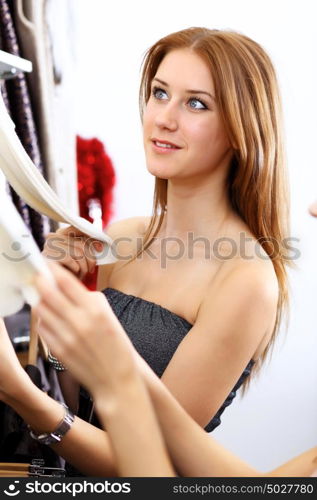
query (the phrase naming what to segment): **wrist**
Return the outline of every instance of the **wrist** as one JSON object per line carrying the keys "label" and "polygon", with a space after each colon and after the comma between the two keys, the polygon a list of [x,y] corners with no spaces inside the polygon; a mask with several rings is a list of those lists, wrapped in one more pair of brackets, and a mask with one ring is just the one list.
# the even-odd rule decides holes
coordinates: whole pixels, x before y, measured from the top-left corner
{"label": "wrist", "polygon": [[141,378],[139,377],[136,371],[133,376],[125,377],[125,381],[117,382],[116,384],[112,384],[110,388],[101,387],[99,391],[96,391],[93,395],[96,410],[100,416],[102,416],[108,419],[115,417],[123,411],[129,411],[128,409],[136,403],[137,405],[139,395],[145,388],[144,384]]}
{"label": "wrist", "polygon": [[110,375],[104,372],[98,371],[93,378],[93,383],[91,384],[91,388],[88,387],[95,401],[102,399],[115,399],[121,397],[122,394],[129,390],[129,388],[133,387],[140,378],[137,366],[132,358],[128,356],[128,358],[120,360],[115,368]]}
{"label": "wrist", "polygon": [[161,394],[166,393],[167,389],[160,379],[143,359],[139,358],[139,368],[141,376],[148,391],[152,399],[161,395]]}
{"label": "wrist", "polygon": [[33,430],[29,424],[28,426],[31,437],[41,443],[41,444],[48,445],[59,443],[65,435],[70,429],[74,421],[74,415],[64,403],[60,404],[64,410],[64,414],[62,418],[52,432],[42,432],[38,433]]}
{"label": "wrist", "polygon": [[15,390],[10,392],[10,394],[2,398],[4,402],[14,409],[22,418],[36,433],[53,432],[61,421],[65,413],[63,408],[58,402],[51,398],[44,392],[31,382],[27,374],[25,373],[26,376],[24,382],[15,387]]}

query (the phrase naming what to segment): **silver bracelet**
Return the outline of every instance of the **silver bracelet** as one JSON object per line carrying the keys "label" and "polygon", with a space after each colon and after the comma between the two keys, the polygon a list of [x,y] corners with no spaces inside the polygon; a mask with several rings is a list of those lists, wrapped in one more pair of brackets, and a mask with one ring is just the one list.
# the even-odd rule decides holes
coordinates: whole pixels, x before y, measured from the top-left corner
{"label": "silver bracelet", "polygon": [[63,418],[54,431],[50,433],[45,433],[37,434],[28,426],[31,437],[37,441],[43,444],[48,445],[54,444],[60,442],[61,440],[69,430],[73,423],[74,419],[74,415],[64,403],[61,403],[65,409],[65,413]]}
{"label": "silver bracelet", "polygon": [[53,367],[56,371],[64,371],[68,369],[56,358],[56,357],[51,354],[50,350],[48,350],[48,353],[47,360]]}

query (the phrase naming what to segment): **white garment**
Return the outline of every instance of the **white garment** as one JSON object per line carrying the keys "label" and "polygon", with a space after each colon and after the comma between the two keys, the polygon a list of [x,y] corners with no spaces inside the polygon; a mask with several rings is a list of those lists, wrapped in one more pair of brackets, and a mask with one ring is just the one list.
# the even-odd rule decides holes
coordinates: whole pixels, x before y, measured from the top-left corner
{"label": "white garment", "polygon": [[115,254],[111,249],[112,241],[108,235],[99,230],[92,224],[85,219],[69,212],[61,202],[58,197],[37,169],[27,154],[15,132],[15,125],[8,114],[0,92],[0,166],[8,181],[14,189],[25,202],[37,211],[46,215],[56,221],[67,223],[78,229],[78,230],[91,237],[105,243],[104,250],[96,254],[97,264],[105,264],[117,261]]}
{"label": "white garment", "polygon": [[20,310],[26,301],[32,307],[38,302],[39,298],[38,292],[32,283],[34,277],[36,273],[40,272],[46,276],[49,281],[54,282],[52,274],[37,246],[30,232],[23,221],[5,190],[1,195],[0,200],[0,267],[1,271],[0,290],[0,316],[5,316],[13,314]]}

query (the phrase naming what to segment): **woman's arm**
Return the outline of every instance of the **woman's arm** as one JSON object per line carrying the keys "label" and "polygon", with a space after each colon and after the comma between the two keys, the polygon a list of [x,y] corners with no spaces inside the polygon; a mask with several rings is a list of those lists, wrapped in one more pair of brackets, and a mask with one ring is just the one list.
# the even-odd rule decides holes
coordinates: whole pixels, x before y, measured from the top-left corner
{"label": "woman's arm", "polygon": [[[173,471],[147,391],[133,364],[126,363],[124,369],[116,372],[114,382],[109,388],[106,399],[97,397],[101,407],[99,413],[103,424],[111,433],[112,443],[106,432],[91,425],[76,417],[73,424],[60,443],[51,446],[55,451],[86,475],[101,476],[132,475],[171,476]],[[14,409],[31,427],[36,433],[53,432],[64,416],[64,408],[34,385],[18,361],[6,331],[4,323],[0,318],[0,398]],[[98,396],[98,378],[92,387]],[[129,457],[129,464],[125,461],[124,456]],[[139,450],[143,450],[143,454],[139,456]],[[135,406],[136,394],[138,404]],[[143,423],[144,415],[148,416]],[[135,370],[136,376],[131,376]],[[135,459],[136,450],[138,459]],[[117,459],[119,464],[117,469]]]}
{"label": "woman's arm", "polygon": [[317,472],[317,446],[308,450],[271,471],[264,473],[257,470],[226,449],[205,432],[184,410],[144,361],[139,358],[139,365],[150,394],[174,466],[181,476],[200,477],[273,477],[308,477]]}
{"label": "woman's arm", "polygon": [[250,261],[240,261],[238,265],[228,262],[228,271],[213,280],[199,309],[195,324],[179,345],[165,371],[161,379],[183,407],[202,427],[206,426],[221,406],[233,388],[265,337],[269,338],[274,324],[278,293],[275,274],[270,262],[256,260]]}
{"label": "woman's arm", "polygon": [[[99,401],[102,393],[102,402],[97,404],[97,408],[102,407],[100,414],[102,422],[108,433],[115,463],[118,459],[120,475],[124,475],[128,469],[130,475],[152,476],[157,475],[173,475],[173,470],[148,393],[136,368],[132,347],[121,326],[103,295],[99,293],[88,292],[71,274],[56,266],[52,266],[57,285],[55,288],[48,285],[46,280],[40,277],[36,282],[43,300],[35,309],[41,320],[41,332],[50,347],[62,360],[66,360],[66,365],[70,370],[90,391],[95,401]],[[144,450],[138,460],[131,459],[139,448]],[[68,460],[74,463],[73,456]],[[134,403],[137,395],[137,406]],[[120,329],[121,335],[116,334]],[[71,452],[77,451],[73,447]],[[144,414],[148,417],[143,420]],[[77,359],[81,359],[80,365]]]}
{"label": "woman's arm", "polygon": [[[84,474],[94,476],[115,476],[118,474],[111,445],[106,432],[95,427],[76,417],[71,428],[59,443],[51,446],[58,455],[60,455]],[[64,414],[64,410],[61,405],[45,394],[31,383],[26,383],[24,387],[21,387],[14,398],[9,396],[4,399],[31,427],[36,433],[52,432],[62,420]]]}
{"label": "woman's arm", "polygon": [[[17,358],[7,333],[3,320],[0,317],[0,399],[8,404],[37,432],[52,432],[57,426],[63,417],[64,411],[61,405],[35,386],[21,366]],[[75,417],[74,424],[59,444],[53,446],[53,449],[85,474],[90,475],[117,475],[112,449],[107,434],[103,431]]]}
{"label": "woman's arm", "polygon": [[[160,432],[150,399],[143,382],[139,376],[125,376],[124,380],[116,379],[118,386],[114,386],[112,392],[108,391],[106,398],[97,396],[97,411],[103,426],[108,432],[98,429],[82,420],[77,418],[60,443],[52,446],[55,452],[63,457],[82,472],[87,475],[98,476],[173,476],[173,468]],[[15,395],[1,398],[9,405],[28,423],[35,432],[40,433],[53,431],[64,416],[64,408],[36,387],[26,376],[25,380],[20,380],[19,385],[15,384]]]}
{"label": "woman's arm", "polygon": [[174,476],[175,472],[170,459],[152,403],[144,383],[136,369],[125,381],[119,382],[116,390],[101,392],[95,398],[97,413],[104,428],[106,428],[112,445],[119,476],[125,476],[153,477],[158,476],[164,477]]}
{"label": "woman's arm", "polygon": [[[121,475],[173,475],[173,470],[167,457],[166,452],[158,427],[159,423],[173,463],[178,473],[183,476],[259,476],[263,475],[218,444],[189,416],[147,365],[136,353],[117,319],[100,294],[90,294],[71,276],[60,270],[55,275],[61,292],[47,291],[44,282],[38,282],[46,307],[39,310],[47,326],[46,337],[55,347],[64,363],[68,365],[75,375],[93,394],[102,423],[108,430]],[[57,323],[57,312],[65,298],[63,294],[69,297],[79,305],[85,303],[87,316],[92,318],[93,314],[90,308],[100,300],[100,310],[104,316],[97,321],[96,317],[92,324],[104,326],[94,328],[89,335],[76,324],[74,310],[64,317],[63,335]],[[286,476],[309,475],[316,469],[315,459],[317,452],[316,448],[266,475],[282,475]],[[157,423],[144,387],[140,380],[137,370],[139,370],[149,392],[157,417]],[[89,296],[96,299],[89,304]],[[70,302],[66,310],[73,307]]]}
{"label": "woman's arm", "polygon": [[180,476],[194,477],[258,476],[260,473],[220,445],[199,426],[186,412],[150,369],[144,364],[142,371],[146,381],[157,416],[175,468],[178,472]]}

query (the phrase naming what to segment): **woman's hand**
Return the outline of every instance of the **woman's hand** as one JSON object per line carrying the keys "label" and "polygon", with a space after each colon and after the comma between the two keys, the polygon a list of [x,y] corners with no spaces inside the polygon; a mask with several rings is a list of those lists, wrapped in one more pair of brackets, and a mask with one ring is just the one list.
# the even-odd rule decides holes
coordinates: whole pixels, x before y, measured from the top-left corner
{"label": "woman's hand", "polygon": [[0,400],[7,402],[12,398],[18,397],[18,395],[21,385],[27,383],[33,384],[22,367],[17,357],[12,344],[9,338],[3,319],[0,317]]}
{"label": "woman's hand", "polygon": [[96,267],[96,262],[94,254],[94,250],[101,251],[103,247],[102,243],[87,236],[77,230],[76,228],[71,226],[59,229],[57,232],[48,234],[42,254],[48,259],[59,263],[68,269],[80,279],[83,279],[88,272],[92,273]]}
{"label": "woman's hand", "polygon": [[99,292],[90,292],[73,276],[60,266],[50,265],[51,269],[55,278],[56,286],[50,285],[43,276],[37,276],[35,282],[41,297],[40,303],[33,309],[41,320],[40,332],[52,352],[91,393],[95,398],[99,392],[116,390],[125,378],[137,370],[135,359],[134,349],[104,295]]}
{"label": "woman's hand", "polygon": [[310,214],[316,217],[317,217],[317,200],[316,202],[311,205],[310,204],[309,210]]}

